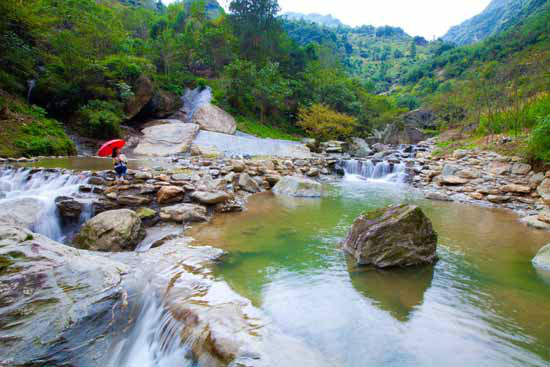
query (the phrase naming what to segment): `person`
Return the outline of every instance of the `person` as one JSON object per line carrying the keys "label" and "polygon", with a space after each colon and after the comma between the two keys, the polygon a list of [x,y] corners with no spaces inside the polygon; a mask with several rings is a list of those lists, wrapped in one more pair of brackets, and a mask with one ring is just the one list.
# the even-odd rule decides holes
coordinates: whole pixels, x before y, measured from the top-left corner
{"label": "person", "polygon": [[121,149],[116,147],[113,151],[112,155],[115,173],[116,173],[116,182],[119,182],[126,183],[125,176],[126,178],[127,168],[127,159],[124,154],[121,153]]}

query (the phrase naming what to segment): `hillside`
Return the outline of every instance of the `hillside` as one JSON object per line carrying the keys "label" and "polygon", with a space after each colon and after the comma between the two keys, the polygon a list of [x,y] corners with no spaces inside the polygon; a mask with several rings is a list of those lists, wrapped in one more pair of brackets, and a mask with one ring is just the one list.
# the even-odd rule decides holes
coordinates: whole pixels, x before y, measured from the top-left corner
{"label": "hillside", "polygon": [[539,12],[549,0],[493,0],[482,13],[466,21],[459,25],[452,27],[442,38],[444,41],[462,45],[475,43],[497,34],[519,24],[526,19]]}
{"label": "hillside", "polygon": [[412,37],[398,27],[385,26],[381,27],[368,26],[354,27],[343,27],[333,28],[319,25],[314,22],[302,20],[297,21],[285,20],[284,26],[290,38],[302,45],[313,43],[318,44],[328,49],[330,53],[340,61],[351,75],[358,77],[369,85],[372,90],[378,93],[387,92],[400,80],[412,66],[426,59],[431,51],[429,43],[421,37]]}
{"label": "hillside", "polygon": [[346,26],[338,19],[333,17],[329,14],[324,16],[316,13],[306,14],[291,12],[287,12],[282,15],[282,17],[289,20],[293,20],[298,21],[302,20],[315,23],[322,26],[333,27]]}

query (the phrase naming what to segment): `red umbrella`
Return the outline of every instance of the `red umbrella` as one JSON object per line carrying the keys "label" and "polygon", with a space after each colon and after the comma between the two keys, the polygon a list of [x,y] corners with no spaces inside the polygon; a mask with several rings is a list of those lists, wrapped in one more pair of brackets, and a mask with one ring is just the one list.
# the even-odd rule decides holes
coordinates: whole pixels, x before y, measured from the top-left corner
{"label": "red umbrella", "polygon": [[107,142],[101,146],[97,153],[97,155],[102,157],[111,156],[115,148],[122,148],[126,143],[124,140],[120,139],[116,139]]}

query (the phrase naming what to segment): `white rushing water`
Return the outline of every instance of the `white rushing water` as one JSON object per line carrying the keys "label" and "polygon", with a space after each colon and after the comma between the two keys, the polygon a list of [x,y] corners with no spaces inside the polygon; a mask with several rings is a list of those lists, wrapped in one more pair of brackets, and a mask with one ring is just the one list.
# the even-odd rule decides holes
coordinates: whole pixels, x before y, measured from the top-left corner
{"label": "white rushing water", "polygon": [[341,162],[341,165],[345,172],[346,179],[353,180],[375,180],[388,182],[403,183],[407,179],[406,165],[402,163],[391,163],[387,161],[378,162],[374,162],[370,160],[365,161],[352,159]]}
{"label": "white rushing water", "polygon": [[174,319],[171,313],[164,307],[152,286],[147,284],[142,292],[141,301],[142,307],[135,319],[136,323],[132,328],[130,333],[113,345],[109,360],[106,364],[107,367],[191,367],[194,363],[186,356],[188,348],[181,338],[183,323]]}
{"label": "white rushing water", "polygon": [[199,87],[195,89],[186,89],[181,99],[183,106],[182,110],[185,112],[187,122],[191,122],[193,115],[197,109],[201,106],[205,104],[209,104],[212,99],[212,93],[211,88],[207,87],[203,89]]}
{"label": "white rushing water", "polygon": [[[87,177],[55,171],[34,171],[28,168],[8,168],[0,170],[0,205],[5,212],[1,214],[15,216],[19,214],[36,218],[30,227],[33,231],[44,235],[56,241],[63,241],[65,236],[57,210],[55,200],[58,196],[72,196],[78,192],[79,186],[86,182]],[[37,203],[29,208],[41,208],[35,213],[17,213],[16,206],[24,200]],[[84,209],[81,216],[81,221],[87,220],[91,215],[91,202],[84,202]],[[9,213],[5,211],[13,208],[15,212]]]}

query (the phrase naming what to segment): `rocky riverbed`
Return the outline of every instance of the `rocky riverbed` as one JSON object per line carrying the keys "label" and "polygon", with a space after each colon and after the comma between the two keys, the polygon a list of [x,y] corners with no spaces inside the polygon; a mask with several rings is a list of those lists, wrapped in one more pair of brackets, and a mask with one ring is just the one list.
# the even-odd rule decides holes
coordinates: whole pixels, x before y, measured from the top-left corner
{"label": "rocky riverbed", "polygon": [[[288,363],[288,354],[282,362],[276,348],[292,349],[296,364],[327,364],[316,350],[272,327],[267,317],[210,273],[209,265],[222,259],[223,251],[210,247],[193,248],[183,233],[170,229],[211,220],[211,216],[243,211],[249,195],[272,190],[279,195],[316,198],[322,194],[319,182],[334,179],[334,174],[357,174],[369,178],[399,177],[424,191],[428,199],[457,201],[513,209],[530,225],[542,229],[550,229],[550,219],[546,207],[550,198],[550,173],[534,172],[532,167],[516,158],[480,151],[457,151],[450,157],[433,157],[434,141],[430,140],[414,146],[369,146],[357,139],[347,154],[343,143],[331,142],[322,146],[324,153],[307,159],[262,158],[248,159],[212,158],[199,156],[174,158],[170,168],[154,167],[129,170],[128,183],[117,183],[111,171],[76,171],[35,168],[4,168],[0,179],[1,189],[8,198],[0,203],[9,214],[0,216],[0,286],[2,290],[0,313],[1,365],[19,366],[40,363],[56,366],[71,364],[90,366],[108,365],[131,366],[137,362],[128,357],[140,352],[134,348],[149,348],[148,356],[162,356],[164,362],[189,359],[200,365],[224,366],[237,364],[259,366]],[[56,216],[56,231],[44,231],[37,223],[46,216]],[[158,342],[152,344],[140,339],[149,327],[160,335],[150,336]],[[34,195],[26,199],[12,195],[18,185]],[[35,194],[47,185],[50,198]],[[62,244],[51,239],[53,232]],[[182,339],[187,341],[182,355]],[[39,347],[27,348],[37,341]],[[146,362],[156,366],[159,360]]]}

